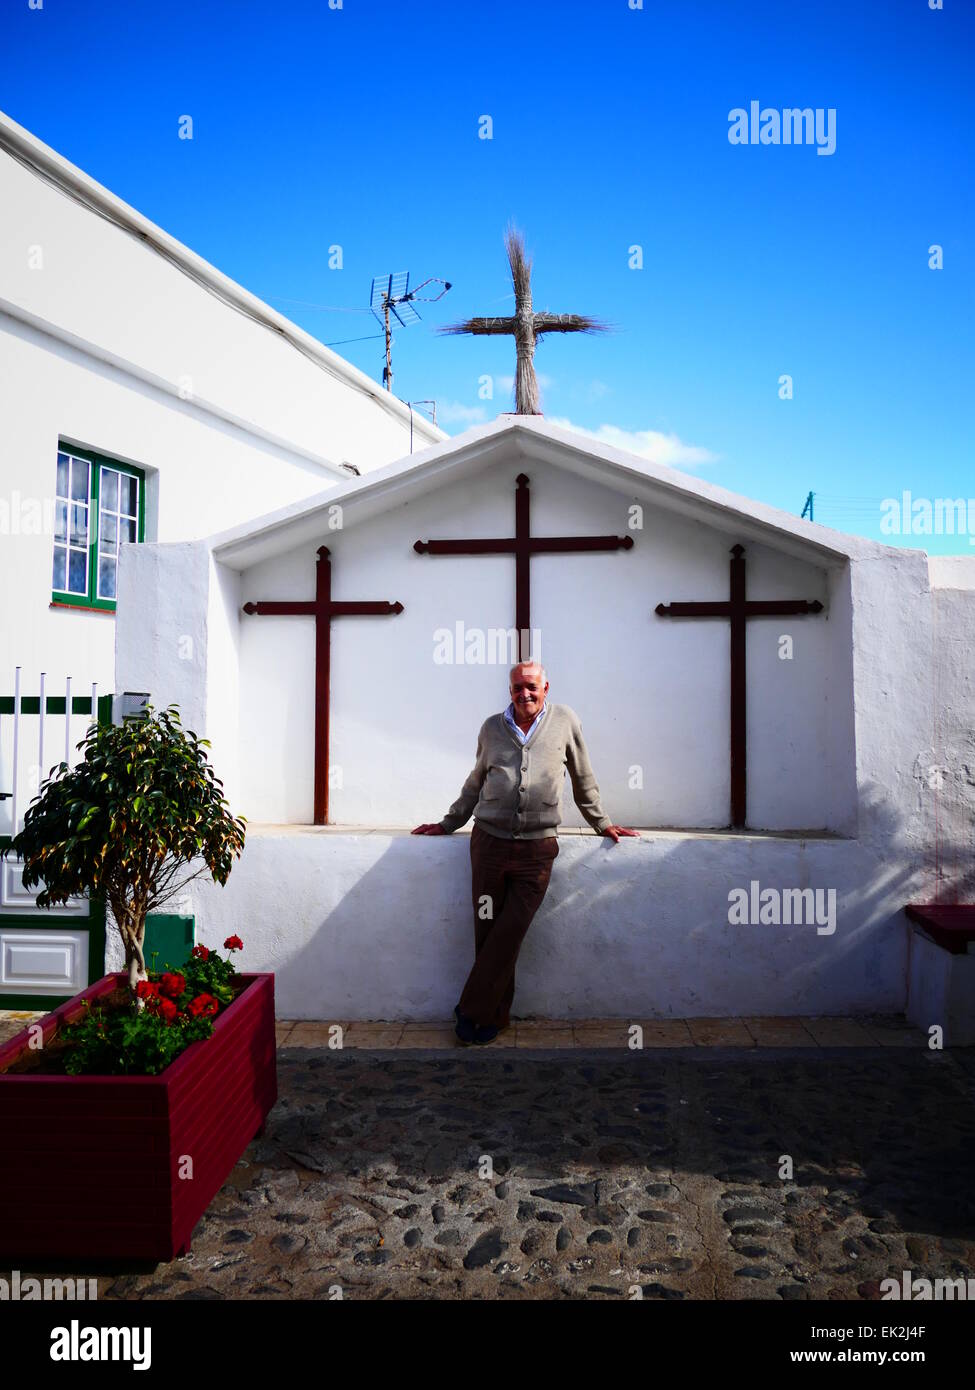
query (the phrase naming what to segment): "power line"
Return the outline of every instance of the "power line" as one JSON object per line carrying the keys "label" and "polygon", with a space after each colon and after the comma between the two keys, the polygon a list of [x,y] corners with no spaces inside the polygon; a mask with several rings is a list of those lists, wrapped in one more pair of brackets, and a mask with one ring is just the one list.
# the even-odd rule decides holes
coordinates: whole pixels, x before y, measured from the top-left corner
{"label": "power line", "polygon": [[384,337],[384,334],[374,334],[361,337],[344,340],[339,340],[325,344],[325,346],[332,347],[345,344],[377,339]]}

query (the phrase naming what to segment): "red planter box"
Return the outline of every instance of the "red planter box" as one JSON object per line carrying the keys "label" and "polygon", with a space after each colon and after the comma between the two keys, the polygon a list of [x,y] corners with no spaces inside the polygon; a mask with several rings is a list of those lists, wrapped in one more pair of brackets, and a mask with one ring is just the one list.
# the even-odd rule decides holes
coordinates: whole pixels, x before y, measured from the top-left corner
{"label": "red planter box", "polygon": [[[159,1075],[145,1077],[0,1074],[0,1259],[91,1259],[107,1257],[167,1261],[188,1251],[193,1229],[249,1143],[260,1130],[277,1097],[273,974],[242,975],[248,986],[216,1020],[211,1038],[192,1044]],[[70,1021],[82,1012],[80,1001],[110,992],[124,976],[110,974],[39,1021],[47,1038],[60,1020]],[[0,1068],[19,1055],[30,1037],[26,1030],[0,1048]],[[190,1158],[193,1177],[180,1176]]]}

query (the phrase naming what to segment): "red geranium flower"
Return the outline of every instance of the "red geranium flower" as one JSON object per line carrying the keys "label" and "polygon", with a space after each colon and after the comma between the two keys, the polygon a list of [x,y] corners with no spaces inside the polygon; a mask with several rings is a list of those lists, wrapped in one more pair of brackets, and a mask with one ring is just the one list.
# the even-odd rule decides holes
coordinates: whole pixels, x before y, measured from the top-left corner
{"label": "red geranium flower", "polygon": [[243,941],[236,935],[232,935],[225,940],[224,944],[224,948],[232,951],[242,949],[243,947]]}
{"label": "red geranium flower", "polygon": [[219,1001],[212,995],[205,993],[193,999],[187,1007],[187,1013],[195,1018],[208,1017],[216,1013],[219,1008]]}
{"label": "red geranium flower", "polygon": [[191,952],[192,956],[203,961],[207,960],[210,953],[209,949],[202,945],[195,945]]}
{"label": "red geranium flower", "polygon": [[165,998],[160,998],[158,1002],[158,1012],[167,1023],[172,1024],[180,1014],[177,1006],[171,999]]}
{"label": "red geranium flower", "polygon": [[139,982],[136,988],[136,997],[147,1000],[158,998],[160,993],[160,988],[159,984],[145,980]]}
{"label": "red geranium flower", "polygon": [[164,973],[160,981],[160,989],[163,994],[173,998],[179,997],[186,989],[185,977],[178,973]]}

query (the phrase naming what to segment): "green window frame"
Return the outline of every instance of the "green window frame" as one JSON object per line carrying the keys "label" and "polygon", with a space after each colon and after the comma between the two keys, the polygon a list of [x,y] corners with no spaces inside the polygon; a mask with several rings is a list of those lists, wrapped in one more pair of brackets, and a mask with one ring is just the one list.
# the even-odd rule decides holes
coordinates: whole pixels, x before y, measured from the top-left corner
{"label": "green window frame", "polygon": [[143,543],[145,538],[145,472],[105,455],[59,442],[55,486],[52,597],[53,604],[114,612],[116,608],[118,550],[121,543]]}

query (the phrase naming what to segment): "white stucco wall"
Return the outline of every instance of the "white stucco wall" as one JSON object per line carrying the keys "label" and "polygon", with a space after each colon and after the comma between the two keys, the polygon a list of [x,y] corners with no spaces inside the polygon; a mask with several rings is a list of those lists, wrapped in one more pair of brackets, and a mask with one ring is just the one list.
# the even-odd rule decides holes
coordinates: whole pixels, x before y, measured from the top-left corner
{"label": "white stucco wall", "polygon": [[[508,654],[497,664],[437,664],[437,632],[494,628],[514,621],[515,563],[510,556],[418,556],[411,547],[419,537],[511,534],[518,458],[508,462],[403,503],[366,524],[322,536],[331,551],[334,598],[401,600],[406,611],[394,617],[338,617],[332,626],[330,822],[350,825],[413,824],[443,816],[473,763],[477,731],[483,719],[507,704]],[[571,705],[580,715],[607,811],[623,824],[707,827],[727,824],[730,790],[728,719],[730,677],[729,626],[726,621],[659,618],[652,610],[661,601],[728,598],[729,538],[706,525],[663,512],[644,499],[644,526],[629,553],[538,556],[532,559],[532,615],[551,682],[549,699]],[[849,618],[841,613],[788,619],[762,618],[748,622],[749,823],[772,828],[842,827],[853,811],[852,695],[842,681],[849,644]],[[311,822],[314,712],[314,622],[305,618],[245,616],[240,621],[240,730],[242,746],[263,750],[240,769],[241,810],[259,822]],[[536,460],[530,467],[533,532],[544,534],[627,534],[628,507],[638,497],[570,474]],[[824,569],[756,544],[746,550],[749,597],[831,598]],[[316,545],[308,545],[243,571],[241,601],[313,597]],[[565,824],[584,825],[566,792]],[[793,637],[793,659],[778,659],[783,634]],[[634,768],[642,769],[643,787],[631,786]]]}
{"label": "white stucco wall", "polygon": [[908,1000],[906,1012],[909,1021],[925,1032],[935,1025],[943,1030],[942,1042],[945,1047],[975,1046],[975,952],[960,954],[948,952],[912,922],[908,950]]}
{"label": "white stucco wall", "polygon": [[[10,121],[0,117],[0,141],[25,152],[66,185],[97,202],[104,212],[133,226],[139,236],[97,214],[0,148],[0,204],[5,209],[0,232],[0,297],[170,383],[186,382],[196,397],[337,464],[348,459],[363,471],[409,451],[410,417],[402,403],[391,401],[376,383],[309,338],[306,346],[323,360],[313,361],[273,331],[230,306],[225,299],[242,300],[247,293],[224,276],[218,285],[223,300],[184,272],[216,280],[219,272]],[[445,436],[416,414],[412,425],[418,448]],[[43,254],[42,268],[32,268],[28,252],[38,246]]]}
{"label": "white stucco wall", "polygon": [[[908,1001],[906,904],[970,890],[972,787],[968,747],[975,709],[969,662],[975,595],[967,568],[929,566],[926,554],[850,539],[849,558],[802,552],[802,536],[757,531],[751,522],[647,483],[561,469],[552,457],[526,457],[502,438],[490,460],[418,491],[406,482],[391,501],[334,533],[307,519],[279,523],[302,533],[294,549],[257,527],[264,556],[246,564],[247,541],[130,551],[122,572],[156,593],[162,633],[179,622],[167,613],[181,592],[206,619],[210,656],[178,671],[139,623],[120,618],[118,685],[185,699],[214,745],[214,761],[250,824],[246,851],[225,889],[197,885],[187,902],[208,945],[235,931],[247,941],[246,965],[276,971],[279,1013],[286,1017],[423,1019],[449,1016],[472,960],[468,837],[409,837],[410,825],[441,817],[471,766],[479,721],[505,702],[506,665],[437,665],[432,659],[435,630],[495,626],[514,606],[514,564],[506,558],[417,556],[411,546],[418,537],[511,534],[515,473],[530,474],[534,533],[625,533],[628,504],[642,499],[645,524],[630,552],[532,560],[533,614],[553,683],[551,694],[580,712],[607,809],[620,822],[653,827],[638,842],[615,845],[568,829],[581,823],[566,790],[562,845],[548,896],[523,949],[515,1013],[574,1017],[899,1012]],[[728,819],[728,636],[725,622],[657,618],[655,603],[727,596],[729,546],[745,534],[749,597],[819,597],[827,607],[815,617],[751,620],[748,634],[749,812],[767,834],[706,833]],[[239,615],[245,600],[312,597],[316,545],[333,552],[333,597],[400,599],[401,616],[337,620],[333,626],[332,755],[344,778],[331,797],[333,819],[350,823],[322,831],[259,822],[311,818],[314,675],[311,621]],[[835,930],[728,922],[728,893],[758,887],[836,893]],[[625,785],[635,762],[649,770],[641,791]],[[795,640],[791,664],[776,655],[783,633]],[[942,762],[951,769],[941,784],[931,773]]]}
{"label": "white stucco wall", "polygon": [[[148,244],[87,208],[0,148],[0,590],[6,599],[0,625],[0,693],[12,693],[14,665],[24,667],[25,693],[36,694],[39,671],[46,670],[50,691],[64,692],[64,676],[111,691],[114,665],[114,617],[103,613],[51,608],[52,535],[42,509],[53,498],[58,440],[131,463],[146,472],[146,540],[178,541],[205,536],[276,507],[329,490],[349,476],[339,465],[347,459],[364,472],[410,451],[410,412],[335,355],[331,371],[212,294]],[[215,271],[21,130],[19,141],[60,176],[163,238],[174,257],[184,255],[214,277]],[[444,436],[414,414],[416,448]],[[0,115],[0,147],[20,129]]]}
{"label": "white stucco wall", "polygon": [[[62,688],[65,674],[111,688],[114,662],[114,619],[111,614],[51,608],[52,535],[49,528],[25,530],[29,502],[41,507],[53,496],[59,440],[101,452],[147,471],[147,540],[181,540],[206,535],[230,517],[240,520],[263,508],[269,496],[287,502],[333,488],[336,481],[300,458],[286,462],[224,423],[179,402],[148,390],[124,375],[64,348],[51,338],[0,318],[0,410],[4,424],[0,446],[1,494],[21,523],[0,541],[0,586],[18,599],[5,608],[3,619],[5,667],[20,663],[33,682],[42,668]],[[0,685],[7,693],[12,672],[5,669]]]}
{"label": "white stucco wall", "polygon": [[[647,1018],[694,1016],[895,1013],[904,1008],[907,936],[900,908],[909,890],[900,875],[884,874],[877,858],[855,842],[654,833],[615,845],[593,836],[564,834],[545,901],[524,942],[517,969],[516,1016]],[[368,834],[251,829],[244,855],[223,889],[199,886],[192,893],[201,941],[218,948],[232,931],[243,937],[246,968],[275,970],[277,1015],[284,1018],[421,1020],[450,1017],[473,961],[474,931],[470,895],[469,834],[434,839],[378,832]],[[835,932],[819,932],[816,925],[730,925],[728,894],[732,886],[747,889],[754,878],[764,888],[814,887],[836,889]]]}
{"label": "white stucco wall", "polygon": [[916,765],[918,785],[938,832],[926,843],[923,902],[975,902],[975,664],[975,556],[966,567],[950,566],[946,572],[952,586],[931,590],[932,618],[930,657],[931,701],[924,726],[928,732]]}

